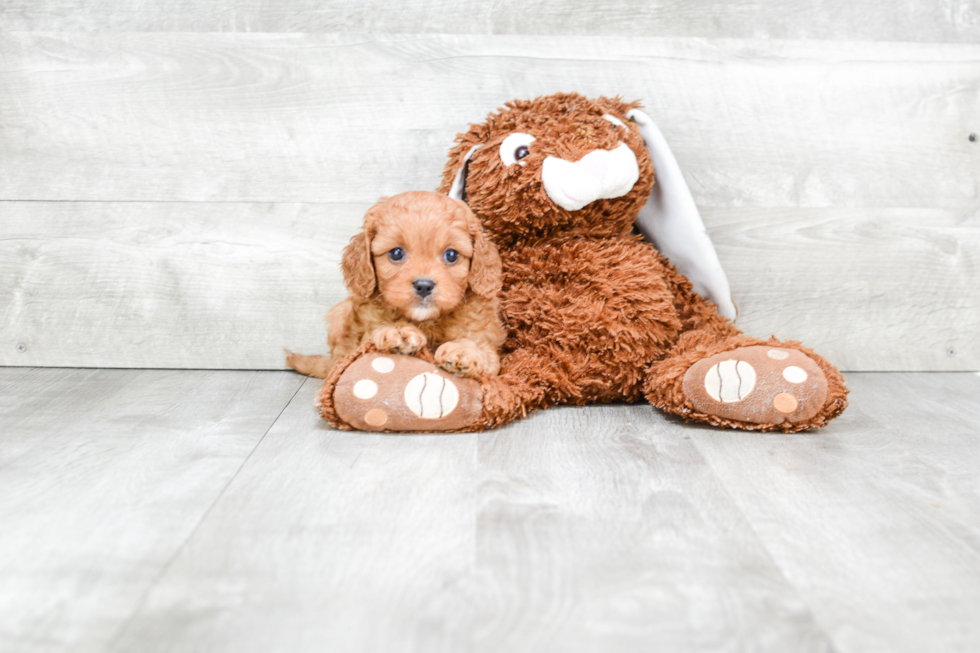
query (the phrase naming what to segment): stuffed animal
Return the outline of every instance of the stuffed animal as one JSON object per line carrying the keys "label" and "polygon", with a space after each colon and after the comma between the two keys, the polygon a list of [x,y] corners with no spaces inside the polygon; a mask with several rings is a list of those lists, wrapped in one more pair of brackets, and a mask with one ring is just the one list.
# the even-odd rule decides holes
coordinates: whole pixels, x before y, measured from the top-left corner
{"label": "stuffed animal", "polygon": [[[745,337],[731,322],[736,313],[726,278],[678,166],[663,137],[637,102],[560,93],[527,101],[513,101],[457,137],[439,190],[468,204],[500,251],[504,269],[500,305],[507,332],[499,374],[473,380],[438,374],[430,351],[411,356],[380,354],[367,344],[334,366],[315,402],[323,418],[338,428],[401,431],[476,431],[499,426],[549,405],[648,400],[653,406],[693,421],[746,430],[795,432],[822,426],[845,410],[847,392],[842,375],[827,361],[799,343]],[[370,379],[380,390],[366,398],[354,391],[359,381]],[[635,225],[652,243],[633,233]]]}

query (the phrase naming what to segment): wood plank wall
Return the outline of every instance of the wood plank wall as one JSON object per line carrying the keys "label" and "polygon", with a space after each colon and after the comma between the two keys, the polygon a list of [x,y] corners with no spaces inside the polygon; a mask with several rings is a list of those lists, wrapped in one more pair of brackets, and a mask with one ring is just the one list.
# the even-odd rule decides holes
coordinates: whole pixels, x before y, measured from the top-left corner
{"label": "wood plank wall", "polygon": [[435,187],[454,135],[508,99],[569,90],[642,99],[672,144],[731,279],[743,330],[754,335],[802,339],[846,370],[980,370],[980,135],[980,55],[980,1],[781,0],[768,3],[611,0],[356,2],[225,0],[216,3],[89,0],[5,0],[0,6],[0,365],[279,369],[282,347],[324,351],[323,313],[344,295],[338,268],[340,248],[358,228],[363,211],[381,195]]}

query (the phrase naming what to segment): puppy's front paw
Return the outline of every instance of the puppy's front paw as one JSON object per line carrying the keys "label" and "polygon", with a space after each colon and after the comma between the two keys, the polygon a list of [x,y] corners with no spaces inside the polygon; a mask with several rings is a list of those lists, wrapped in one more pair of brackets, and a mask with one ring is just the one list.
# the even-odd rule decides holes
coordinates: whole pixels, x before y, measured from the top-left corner
{"label": "puppy's front paw", "polygon": [[440,346],[435,353],[435,360],[440,367],[453,374],[463,377],[475,377],[485,373],[497,373],[499,366],[494,355],[493,359],[474,342],[465,340],[447,342]]}
{"label": "puppy's front paw", "polygon": [[372,342],[380,351],[407,354],[413,354],[425,347],[427,341],[425,336],[416,328],[412,326],[386,326],[375,330],[372,334]]}

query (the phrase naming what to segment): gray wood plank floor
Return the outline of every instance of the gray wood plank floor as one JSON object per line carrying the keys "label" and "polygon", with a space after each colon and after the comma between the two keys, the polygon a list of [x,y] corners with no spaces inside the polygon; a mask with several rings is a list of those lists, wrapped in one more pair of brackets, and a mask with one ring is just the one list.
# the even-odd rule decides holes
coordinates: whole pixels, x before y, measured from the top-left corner
{"label": "gray wood plank floor", "polygon": [[851,408],[828,428],[810,435],[759,435],[689,425],[640,404],[559,408],[485,434],[394,436],[334,431],[318,419],[310,404],[319,382],[281,372],[81,370],[0,368],[0,650],[7,651],[778,651],[964,651],[980,649],[980,396],[980,377],[974,374],[850,374]]}

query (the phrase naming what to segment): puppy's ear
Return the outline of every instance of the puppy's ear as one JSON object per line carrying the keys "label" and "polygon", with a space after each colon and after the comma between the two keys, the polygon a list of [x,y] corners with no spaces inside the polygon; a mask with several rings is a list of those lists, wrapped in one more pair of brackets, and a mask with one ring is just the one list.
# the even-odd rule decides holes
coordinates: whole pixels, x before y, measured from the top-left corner
{"label": "puppy's ear", "polygon": [[494,298],[500,291],[502,284],[502,264],[497,248],[486,236],[478,219],[468,207],[461,202],[461,210],[465,211],[468,228],[473,244],[473,254],[471,259],[468,280],[469,286],[476,294],[486,298]]}
{"label": "puppy's ear", "polygon": [[343,251],[341,266],[345,285],[352,296],[358,299],[367,299],[374,293],[377,284],[371,249],[371,241],[376,231],[376,206],[366,213],[364,229],[353,237]]}

